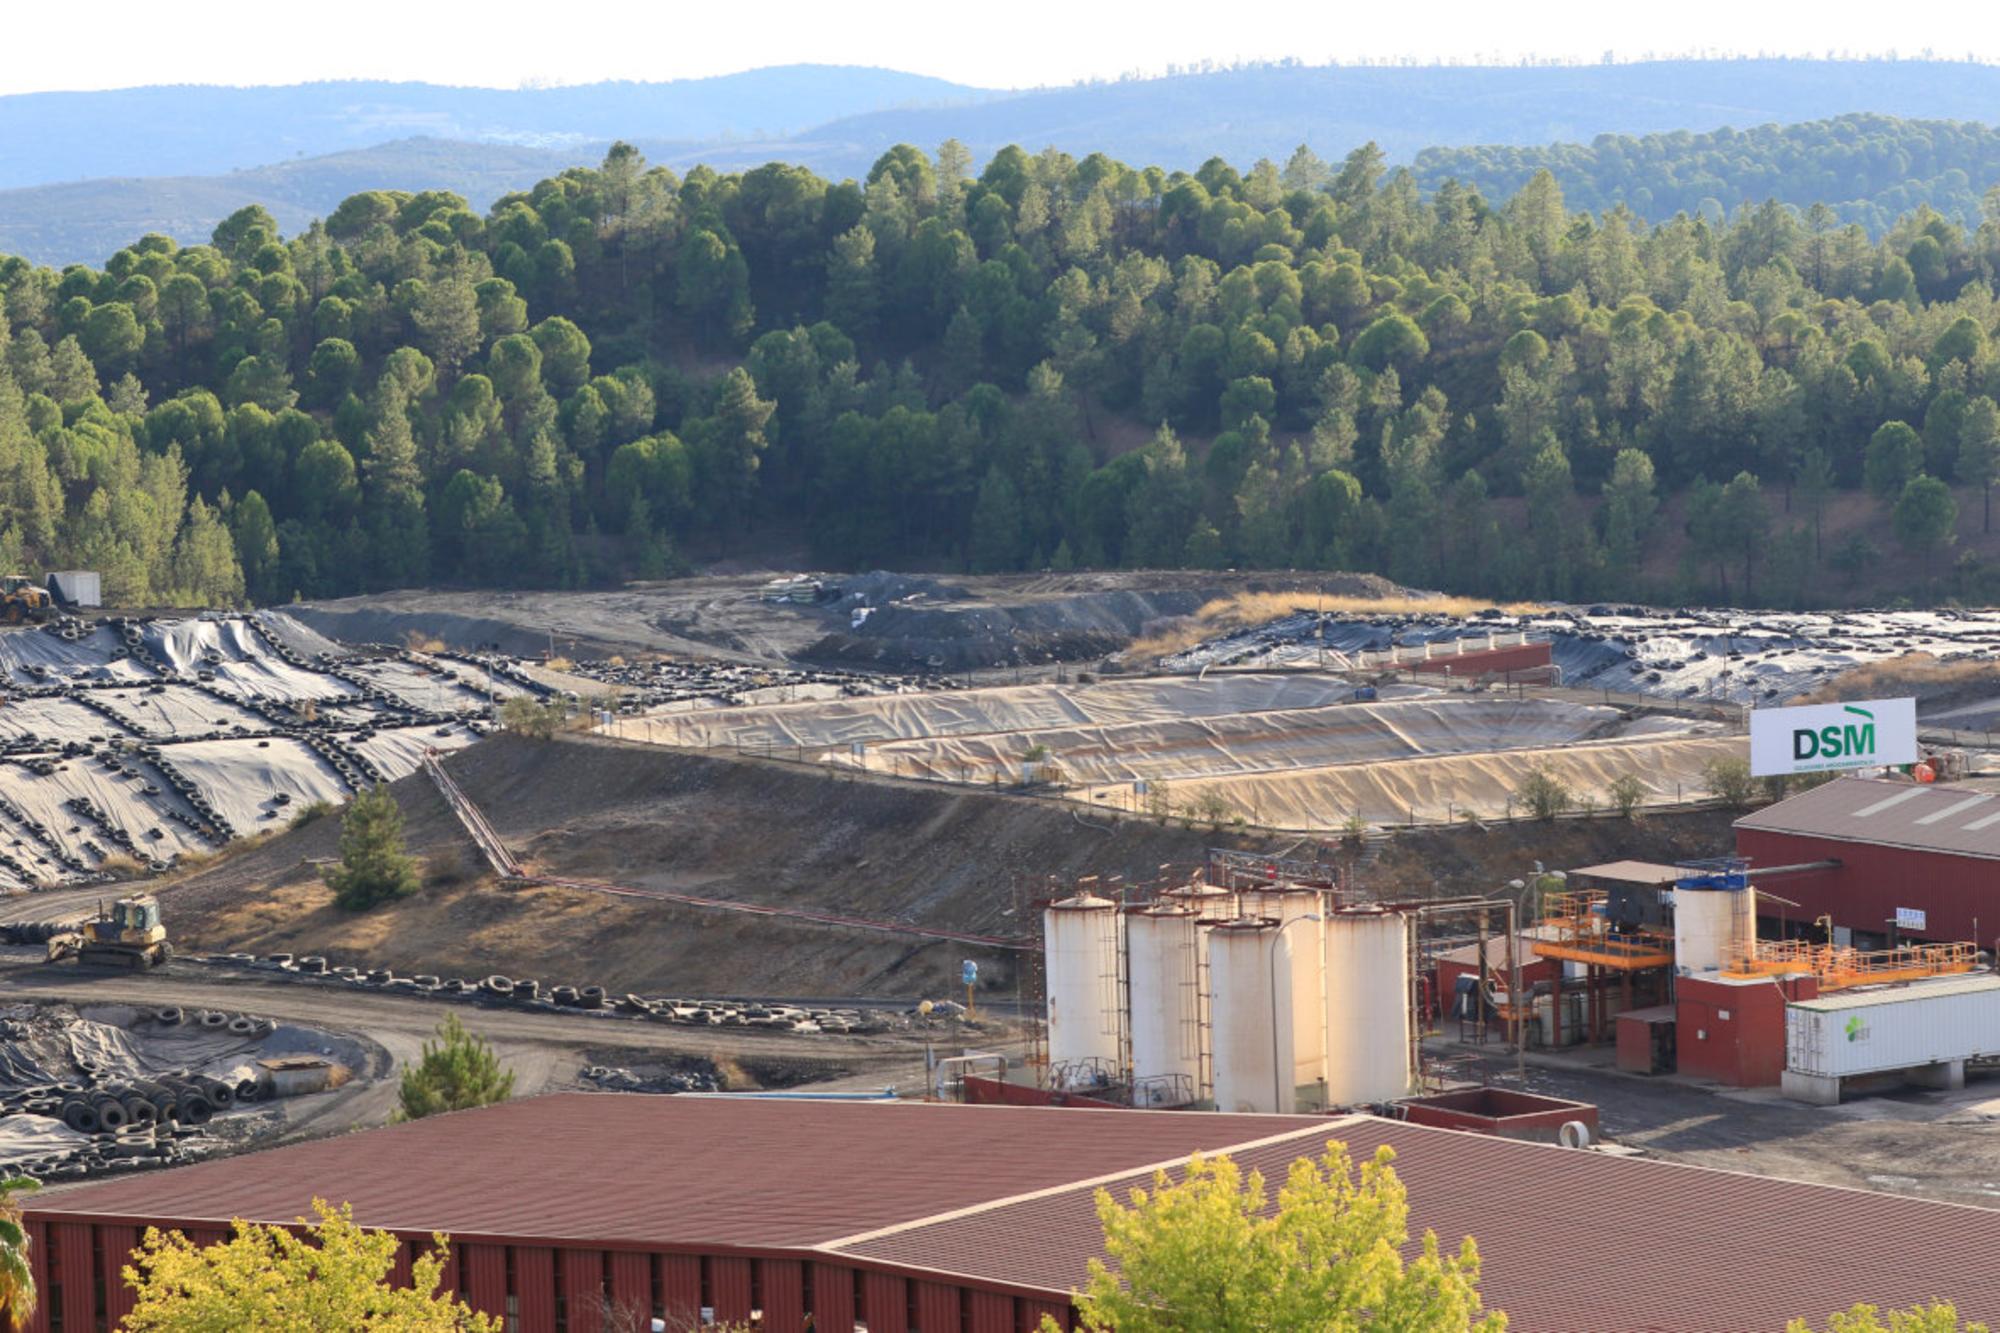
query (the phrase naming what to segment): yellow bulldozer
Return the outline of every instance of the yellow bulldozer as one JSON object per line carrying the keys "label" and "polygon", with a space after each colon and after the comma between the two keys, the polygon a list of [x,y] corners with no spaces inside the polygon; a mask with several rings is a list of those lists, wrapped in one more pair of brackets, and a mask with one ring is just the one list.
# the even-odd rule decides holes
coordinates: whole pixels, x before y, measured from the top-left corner
{"label": "yellow bulldozer", "polygon": [[0,623],[17,624],[48,621],[55,612],[55,600],[46,588],[25,574],[0,575]]}
{"label": "yellow bulldozer", "polygon": [[84,923],[80,933],[62,934],[49,940],[48,955],[51,962],[72,955],[83,965],[106,966],[138,971],[166,964],[173,956],[155,896],[143,894],[118,899],[108,911],[101,906],[97,917]]}

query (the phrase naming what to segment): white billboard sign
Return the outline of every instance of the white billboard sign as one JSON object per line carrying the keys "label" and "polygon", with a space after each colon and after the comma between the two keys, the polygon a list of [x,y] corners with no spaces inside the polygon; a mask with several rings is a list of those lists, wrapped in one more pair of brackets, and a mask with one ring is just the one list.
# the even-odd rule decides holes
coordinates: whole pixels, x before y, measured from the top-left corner
{"label": "white billboard sign", "polygon": [[1750,717],[1751,771],[1757,777],[1852,768],[1908,765],[1918,760],[1915,700],[1911,698],[1752,710]]}

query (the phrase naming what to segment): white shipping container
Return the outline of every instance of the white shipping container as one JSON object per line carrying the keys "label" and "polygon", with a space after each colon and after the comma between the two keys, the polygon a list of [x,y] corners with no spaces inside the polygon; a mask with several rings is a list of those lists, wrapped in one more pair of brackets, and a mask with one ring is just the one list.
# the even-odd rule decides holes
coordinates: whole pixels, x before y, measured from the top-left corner
{"label": "white shipping container", "polygon": [[1876,990],[1852,991],[1787,1006],[1787,1068],[1797,1073],[1832,1078],[1875,1073],[2000,1054],[2000,976],[1984,973]]}
{"label": "white shipping container", "polygon": [[100,574],[95,571],[60,571],[49,573],[48,582],[51,591],[57,595],[64,604],[75,607],[97,607],[102,605]]}

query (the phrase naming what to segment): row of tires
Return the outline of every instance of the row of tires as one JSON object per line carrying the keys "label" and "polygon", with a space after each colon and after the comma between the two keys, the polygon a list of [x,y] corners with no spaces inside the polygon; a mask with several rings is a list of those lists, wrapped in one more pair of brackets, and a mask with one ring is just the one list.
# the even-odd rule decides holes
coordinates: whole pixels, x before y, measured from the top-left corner
{"label": "row of tires", "polygon": [[151,1014],[153,1021],[160,1026],[169,1027],[184,1025],[245,1038],[254,1038],[268,1035],[276,1029],[274,1020],[214,1010],[197,1010],[191,1014],[180,1006],[166,1005],[154,1009]]}
{"label": "row of tires", "polygon": [[255,1078],[234,1082],[199,1074],[119,1083],[86,1090],[77,1085],[61,1085],[0,1104],[0,1114],[21,1113],[57,1118],[70,1129],[80,1134],[112,1134],[131,1129],[170,1125],[188,1128],[203,1126],[216,1114],[240,1103],[258,1100],[263,1091]]}
{"label": "row of tires", "polygon": [[321,955],[233,953],[208,961],[298,975],[323,976],[353,985],[470,1002],[619,1013],[657,1021],[697,1025],[761,1027],[787,1031],[845,1034],[881,1031],[890,1025],[878,1015],[853,1009],[809,1009],[785,1004],[643,997],[633,993],[614,998],[603,985],[547,985],[535,979],[514,979],[497,973],[478,981],[425,974],[402,976],[387,968],[365,969],[349,965],[332,965]]}

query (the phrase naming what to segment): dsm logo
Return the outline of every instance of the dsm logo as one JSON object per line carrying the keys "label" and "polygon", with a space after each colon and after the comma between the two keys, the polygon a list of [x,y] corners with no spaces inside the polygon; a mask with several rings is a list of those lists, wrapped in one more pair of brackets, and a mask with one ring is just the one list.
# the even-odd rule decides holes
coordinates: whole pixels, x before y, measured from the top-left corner
{"label": "dsm logo", "polygon": [[1868,756],[1875,752],[1875,729],[1873,712],[1848,704],[1844,711],[1867,720],[1861,723],[1831,724],[1816,730],[1808,728],[1795,729],[1792,734],[1793,760],[1800,762],[1816,759],[1831,760]]}

